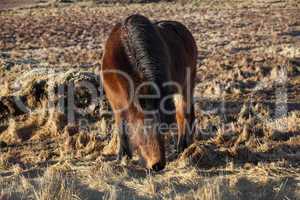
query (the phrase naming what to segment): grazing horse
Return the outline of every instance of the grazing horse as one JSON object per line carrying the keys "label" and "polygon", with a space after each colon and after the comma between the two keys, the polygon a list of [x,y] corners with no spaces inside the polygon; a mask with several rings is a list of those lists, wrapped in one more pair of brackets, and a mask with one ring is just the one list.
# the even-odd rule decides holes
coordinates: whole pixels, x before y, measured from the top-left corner
{"label": "grazing horse", "polygon": [[100,73],[105,93],[114,113],[115,121],[120,141],[118,151],[118,158],[125,156],[132,157],[132,150],[136,150],[145,162],[147,167],[156,171],[163,169],[166,163],[164,141],[162,133],[166,129],[162,129],[159,125],[164,124],[170,125],[175,119],[175,110],[178,130],[178,138],[177,147],[180,153],[186,148],[192,137],[190,132],[194,118],[194,114],[192,98],[194,86],[194,79],[196,72],[197,47],[194,38],[188,29],[180,23],[175,21],[166,21],[152,22],[147,18],[139,14],[135,14],[128,17],[122,22],[115,25],[108,38],[105,45]]}

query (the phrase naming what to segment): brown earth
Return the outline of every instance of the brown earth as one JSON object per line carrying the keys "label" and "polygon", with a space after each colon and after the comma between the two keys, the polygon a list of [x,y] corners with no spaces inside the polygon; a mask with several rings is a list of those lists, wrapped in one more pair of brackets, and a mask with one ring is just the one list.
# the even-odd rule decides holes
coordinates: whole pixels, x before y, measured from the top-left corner
{"label": "brown earth", "polygon": [[[190,2],[137,4],[124,5],[116,4],[98,4],[86,2],[37,6],[34,1],[30,9],[12,9],[21,5],[1,3],[11,9],[0,12],[0,83],[2,87],[0,91],[0,199],[126,199],[130,198],[147,199],[300,199],[300,193],[300,90],[300,1],[199,1],[195,0]],[[151,174],[140,165],[140,161],[135,157],[132,161],[124,160],[120,163],[102,153],[108,149],[108,143],[113,131],[111,115],[105,99],[99,94],[92,104],[88,91],[79,86],[86,81],[99,88],[98,69],[105,40],[114,23],[135,12],[141,13],[153,20],[169,19],[183,22],[193,33],[199,49],[198,73],[194,97],[197,119],[196,141],[181,155],[176,155],[174,144],[174,132],[166,136],[168,163],[166,169],[159,173]],[[65,107],[73,104],[83,110],[70,113]],[[75,90],[75,102],[68,102],[68,92]],[[20,102],[32,111],[22,109]],[[26,6],[30,3],[24,1]]]}

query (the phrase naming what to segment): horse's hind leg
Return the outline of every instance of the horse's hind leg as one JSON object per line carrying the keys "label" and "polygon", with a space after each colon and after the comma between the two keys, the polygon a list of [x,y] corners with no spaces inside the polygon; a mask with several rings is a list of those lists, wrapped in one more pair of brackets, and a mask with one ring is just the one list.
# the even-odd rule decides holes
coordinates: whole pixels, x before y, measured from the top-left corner
{"label": "horse's hind leg", "polygon": [[177,149],[178,153],[182,152],[192,141],[193,124],[194,118],[194,111],[192,101],[187,99],[186,96],[180,95],[176,95],[175,98],[176,113],[176,117],[178,128],[178,134]]}

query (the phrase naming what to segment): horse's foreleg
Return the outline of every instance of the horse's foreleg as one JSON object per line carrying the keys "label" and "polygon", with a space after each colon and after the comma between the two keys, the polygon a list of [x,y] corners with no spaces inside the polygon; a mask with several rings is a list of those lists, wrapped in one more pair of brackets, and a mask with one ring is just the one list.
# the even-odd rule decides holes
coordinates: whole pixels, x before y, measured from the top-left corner
{"label": "horse's foreleg", "polygon": [[130,159],[132,156],[129,146],[127,127],[126,121],[122,115],[122,112],[115,112],[115,126],[116,130],[114,138],[119,141],[117,141],[115,142],[117,147],[117,159],[120,160],[125,156],[127,155]]}
{"label": "horse's foreleg", "polygon": [[180,95],[176,95],[175,99],[176,111],[176,118],[178,126],[178,134],[177,149],[178,153],[182,152],[191,142],[192,138],[194,115],[193,105],[188,105],[189,102],[187,100],[184,96]]}
{"label": "horse's foreleg", "polygon": [[128,158],[132,158],[132,153],[129,145],[128,130],[126,122],[124,119],[121,119],[121,123],[119,125],[119,140],[118,157],[117,155],[118,160],[121,160],[123,156],[128,156]]}
{"label": "horse's foreleg", "polygon": [[103,155],[117,155],[117,159],[121,161],[122,157],[127,155],[130,159],[132,156],[132,155],[131,151],[129,147],[128,135],[127,128],[126,120],[121,117],[121,113],[116,113],[116,111],[114,115],[115,119],[115,124],[114,131],[113,131],[111,139],[108,145],[105,147],[103,151]]}

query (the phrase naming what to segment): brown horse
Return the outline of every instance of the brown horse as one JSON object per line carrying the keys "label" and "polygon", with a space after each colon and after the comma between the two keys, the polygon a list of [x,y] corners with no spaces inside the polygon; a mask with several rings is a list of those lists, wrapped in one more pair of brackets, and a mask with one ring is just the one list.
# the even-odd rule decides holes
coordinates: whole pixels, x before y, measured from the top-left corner
{"label": "brown horse", "polygon": [[[177,147],[180,153],[186,148],[192,136],[189,132],[194,119],[194,115],[192,98],[194,86],[194,79],[196,71],[196,65],[197,49],[195,41],[191,33],[185,26],[178,22],[174,21],[161,21],[154,23],[145,17],[137,14],[128,17],[121,23],[115,25],[106,42],[102,60],[101,77],[106,95],[114,113],[116,127],[118,127],[120,143],[118,153],[118,159],[126,155],[132,157],[132,151],[136,150],[146,163],[147,167],[158,171],[164,168],[166,163],[165,158],[164,139],[161,133],[164,129],[157,125],[165,124],[168,125],[175,121],[174,110],[176,111],[176,117],[178,128],[178,140]],[[178,98],[173,98],[175,93]]]}

